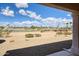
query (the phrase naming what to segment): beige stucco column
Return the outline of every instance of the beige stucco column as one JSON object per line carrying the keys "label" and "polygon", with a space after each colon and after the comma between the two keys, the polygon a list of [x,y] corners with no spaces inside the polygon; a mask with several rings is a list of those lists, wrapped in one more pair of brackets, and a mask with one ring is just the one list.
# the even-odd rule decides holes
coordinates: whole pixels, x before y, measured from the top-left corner
{"label": "beige stucco column", "polygon": [[73,13],[72,17],[73,15],[73,37],[72,44],[72,48],[71,49],[73,54],[78,55],[79,55],[79,15],[75,13]]}

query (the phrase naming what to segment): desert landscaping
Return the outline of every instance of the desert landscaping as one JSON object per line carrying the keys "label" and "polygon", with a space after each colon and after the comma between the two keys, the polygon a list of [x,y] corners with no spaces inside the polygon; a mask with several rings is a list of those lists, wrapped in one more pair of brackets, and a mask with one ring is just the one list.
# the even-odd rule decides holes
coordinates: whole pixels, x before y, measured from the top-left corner
{"label": "desert landscaping", "polygon": [[[2,38],[6,41],[5,42],[0,44],[0,55],[4,55],[7,51],[12,50],[24,48],[33,47],[31,46],[36,46],[40,45],[53,43],[58,42],[69,40],[72,40],[72,34],[70,34],[66,36],[66,34],[64,32],[66,31],[62,31],[63,32],[54,30],[46,31],[47,30],[43,31],[31,31],[27,32],[29,31],[23,32],[12,32],[8,35],[10,36],[4,37]],[[69,33],[72,32],[71,29]],[[68,32],[66,32],[66,33],[67,33]],[[63,34],[63,33],[64,33],[64,34]]]}

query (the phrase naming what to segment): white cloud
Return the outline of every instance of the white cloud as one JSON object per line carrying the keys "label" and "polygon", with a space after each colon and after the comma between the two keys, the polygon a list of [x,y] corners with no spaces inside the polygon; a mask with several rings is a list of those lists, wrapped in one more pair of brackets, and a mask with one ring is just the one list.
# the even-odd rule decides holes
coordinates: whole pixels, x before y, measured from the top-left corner
{"label": "white cloud", "polygon": [[14,11],[9,9],[9,7],[5,7],[7,8],[1,10],[1,14],[5,15],[6,16],[14,16]]}
{"label": "white cloud", "polygon": [[42,17],[41,16],[36,14],[36,12],[30,11],[27,10],[28,16],[38,20],[42,19]]}
{"label": "white cloud", "polygon": [[[55,18],[55,17],[47,17],[47,18],[43,18],[41,16],[36,14],[36,12],[31,11],[27,10],[25,11],[24,9],[20,9],[19,12],[21,15],[25,15],[30,17],[36,19],[36,21],[24,21],[24,22],[21,22],[21,24],[25,24],[29,26],[30,25],[31,26],[31,25],[34,25],[34,26],[43,26],[44,25],[44,26],[51,26],[52,27],[52,26],[58,26],[59,25],[59,26],[64,26],[65,22],[72,22],[72,19],[67,19],[67,18]],[[38,22],[41,21],[42,23]],[[38,19],[39,21],[37,21]],[[30,24],[28,25],[28,24]],[[43,24],[42,24],[43,23]]]}
{"label": "white cloud", "polygon": [[24,22],[20,22],[23,24],[32,24],[32,21],[22,21]]}
{"label": "white cloud", "polygon": [[23,15],[27,15],[26,11],[24,9],[20,9],[19,12],[19,14]]}
{"label": "white cloud", "polygon": [[42,25],[43,24],[38,21],[32,21],[32,25],[35,26],[41,27]]}
{"label": "white cloud", "polygon": [[35,16],[37,16],[35,12],[33,12],[29,14],[30,17],[35,18],[37,17]]}
{"label": "white cloud", "polygon": [[41,15],[39,15],[34,18],[41,20],[42,19]]}
{"label": "white cloud", "polygon": [[22,24],[19,22],[16,22],[12,23],[17,25],[18,24]]}
{"label": "white cloud", "polygon": [[27,10],[28,15],[29,14],[34,13],[31,11]]}
{"label": "white cloud", "polygon": [[[32,25],[35,26],[42,27],[40,26],[49,27],[57,27],[59,24],[59,27],[62,27],[67,25],[63,22],[72,22],[72,19],[63,18],[59,18],[49,17],[44,19],[43,19],[40,21],[34,20],[32,21],[28,20],[19,22],[21,21],[19,21],[11,23],[9,23],[10,25],[18,27],[22,27],[26,26],[27,27],[31,27]],[[4,23],[4,22],[2,23],[6,25],[8,23]],[[0,24],[2,24],[1,22]]]}
{"label": "white cloud", "polygon": [[42,19],[42,21],[49,22],[55,21],[55,18],[51,17],[47,17],[49,18]]}
{"label": "white cloud", "polygon": [[59,19],[57,18],[52,17],[48,17],[41,20],[45,23],[51,24],[49,23],[55,24],[53,23],[59,22]]}
{"label": "white cloud", "polygon": [[41,16],[36,14],[36,12],[31,11],[27,10],[25,11],[24,9],[20,9],[19,12],[19,14],[26,16],[28,16],[32,18],[37,20],[41,20],[43,18]]}
{"label": "white cloud", "polygon": [[66,15],[70,17],[71,15],[72,14],[68,14]]}
{"label": "white cloud", "polygon": [[17,22],[13,22],[13,25],[18,26],[24,26],[29,27],[33,25],[34,26],[38,26],[39,28],[42,24],[38,21],[32,21],[26,20],[28,21]]}
{"label": "white cloud", "polygon": [[26,3],[17,3],[15,4],[17,8],[28,8],[28,4]]}
{"label": "white cloud", "polygon": [[52,28],[53,24],[54,26],[56,22],[56,18],[52,17],[48,17],[41,20],[43,22],[44,26],[51,26]]}
{"label": "white cloud", "polygon": [[61,21],[64,23],[72,22],[72,19],[67,19],[65,18]]}
{"label": "white cloud", "polygon": [[[38,20],[42,22],[44,24],[40,24],[42,23],[35,21],[37,22],[32,22],[33,25],[37,26],[41,25],[44,26],[42,25],[47,26],[58,26],[58,25],[62,27],[63,25],[64,27],[65,22],[72,22],[72,19],[70,19],[59,17],[61,18],[52,17],[42,18],[41,15],[37,14],[36,12],[27,10],[25,11],[26,10],[21,10],[20,14],[23,15],[29,16],[30,17],[36,20]],[[69,16],[71,16],[70,12],[68,15]]]}
{"label": "white cloud", "polygon": [[20,22],[16,21],[18,22],[13,22],[13,25],[16,26],[22,27],[25,26],[30,27],[32,22],[30,21],[24,21]]}
{"label": "white cloud", "polygon": [[71,21],[72,23],[72,19],[62,18],[57,18],[53,17],[49,17],[41,20],[44,22],[50,23],[55,22],[67,22]]}
{"label": "white cloud", "polygon": [[62,18],[49,17],[48,18],[42,19],[42,22],[47,26],[58,26],[59,25],[61,27],[65,25],[65,23],[70,22],[72,22],[72,19]]}

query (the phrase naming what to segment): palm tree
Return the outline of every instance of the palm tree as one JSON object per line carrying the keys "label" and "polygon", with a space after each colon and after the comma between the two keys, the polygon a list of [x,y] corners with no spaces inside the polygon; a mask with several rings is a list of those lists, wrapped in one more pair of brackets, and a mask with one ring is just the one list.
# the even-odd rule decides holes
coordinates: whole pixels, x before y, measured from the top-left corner
{"label": "palm tree", "polygon": [[72,22],[70,22],[70,26],[72,30]]}
{"label": "palm tree", "polygon": [[67,21],[66,25],[66,29],[68,29],[68,27],[69,23]]}
{"label": "palm tree", "polygon": [[72,24],[72,22],[69,23]]}

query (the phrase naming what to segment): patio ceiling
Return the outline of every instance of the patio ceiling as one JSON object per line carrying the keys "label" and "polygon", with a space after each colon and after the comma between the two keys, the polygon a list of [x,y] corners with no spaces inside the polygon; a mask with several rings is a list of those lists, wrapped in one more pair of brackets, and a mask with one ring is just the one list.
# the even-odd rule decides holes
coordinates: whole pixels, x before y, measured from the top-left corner
{"label": "patio ceiling", "polygon": [[75,12],[79,12],[79,3],[41,3],[42,5],[46,5],[46,6],[58,8],[68,11]]}

